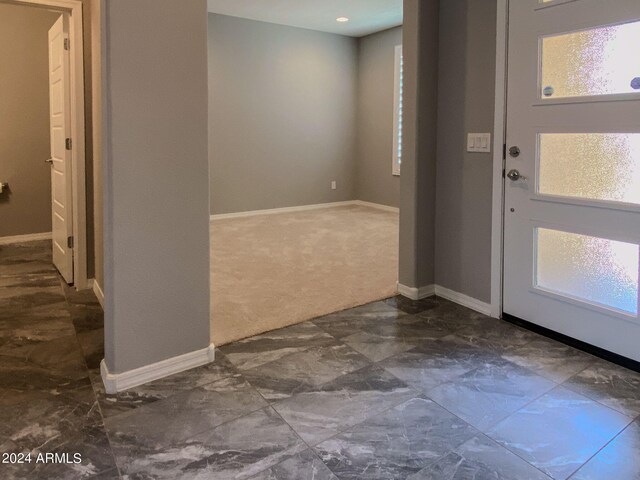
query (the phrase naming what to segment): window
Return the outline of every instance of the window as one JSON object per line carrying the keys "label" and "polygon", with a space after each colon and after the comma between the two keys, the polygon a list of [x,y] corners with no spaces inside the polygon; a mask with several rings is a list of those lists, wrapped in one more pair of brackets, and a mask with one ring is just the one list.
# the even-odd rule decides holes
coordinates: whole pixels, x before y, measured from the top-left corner
{"label": "window", "polygon": [[398,45],[395,50],[395,82],[394,105],[394,126],[393,149],[393,154],[392,175],[400,175],[402,156],[402,133],[403,127],[402,123],[403,101],[403,62],[402,45]]}

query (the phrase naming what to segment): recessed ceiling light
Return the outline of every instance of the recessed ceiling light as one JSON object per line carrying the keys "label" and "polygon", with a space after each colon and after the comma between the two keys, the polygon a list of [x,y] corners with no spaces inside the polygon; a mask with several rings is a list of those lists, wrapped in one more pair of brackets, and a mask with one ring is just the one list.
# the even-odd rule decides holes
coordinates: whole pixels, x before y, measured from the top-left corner
{"label": "recessed ceiling light", "polygon": [[345,23],[349,21],[349,18],[345,17],[339,17],[335,20],[340,23]]}

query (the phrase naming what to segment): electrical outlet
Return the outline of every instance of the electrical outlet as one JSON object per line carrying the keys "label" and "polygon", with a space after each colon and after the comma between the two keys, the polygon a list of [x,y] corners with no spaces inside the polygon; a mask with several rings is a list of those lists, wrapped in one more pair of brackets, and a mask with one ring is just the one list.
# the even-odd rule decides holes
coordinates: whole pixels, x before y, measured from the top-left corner
{"label": "electrical outlet", "polygon": [[332,190],[336,190],[337,188],[337,183],[335,180],[331,182],[331,188]]}

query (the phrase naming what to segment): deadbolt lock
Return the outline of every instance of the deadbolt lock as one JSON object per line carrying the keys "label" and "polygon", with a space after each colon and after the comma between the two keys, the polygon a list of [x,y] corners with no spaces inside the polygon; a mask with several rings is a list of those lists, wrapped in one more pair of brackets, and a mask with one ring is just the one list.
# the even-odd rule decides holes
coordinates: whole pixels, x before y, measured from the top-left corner
{"label": "deadbolt lock", "polygon": [[519,156],[521,152],[520,148],[517,146],[513,146],[509,148],[509,153],[511,157],[515,158]]}

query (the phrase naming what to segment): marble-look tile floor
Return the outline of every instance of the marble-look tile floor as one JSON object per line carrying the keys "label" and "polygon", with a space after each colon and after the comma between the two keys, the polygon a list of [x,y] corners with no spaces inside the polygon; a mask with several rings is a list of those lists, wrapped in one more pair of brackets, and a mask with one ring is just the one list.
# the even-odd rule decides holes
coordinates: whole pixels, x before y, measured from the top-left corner
{"label": "marble-look tile floor", "polygon": [[63,287],[51,264],[50,250],[45,242],[0,247],[0,452],[38,451],[83,454],[81,465],[0,465],[0,479],[61,478],[328,480],[351,479],[518,480],[537,479],[608,480],[640,480],[640,375],[499,320],[492,319],[437,297],[414,302],[398,296],[229,344],[219,349],[214,363],[114,395],[105,394],[97,368],[103,353],[102,311],[92,294]]}

